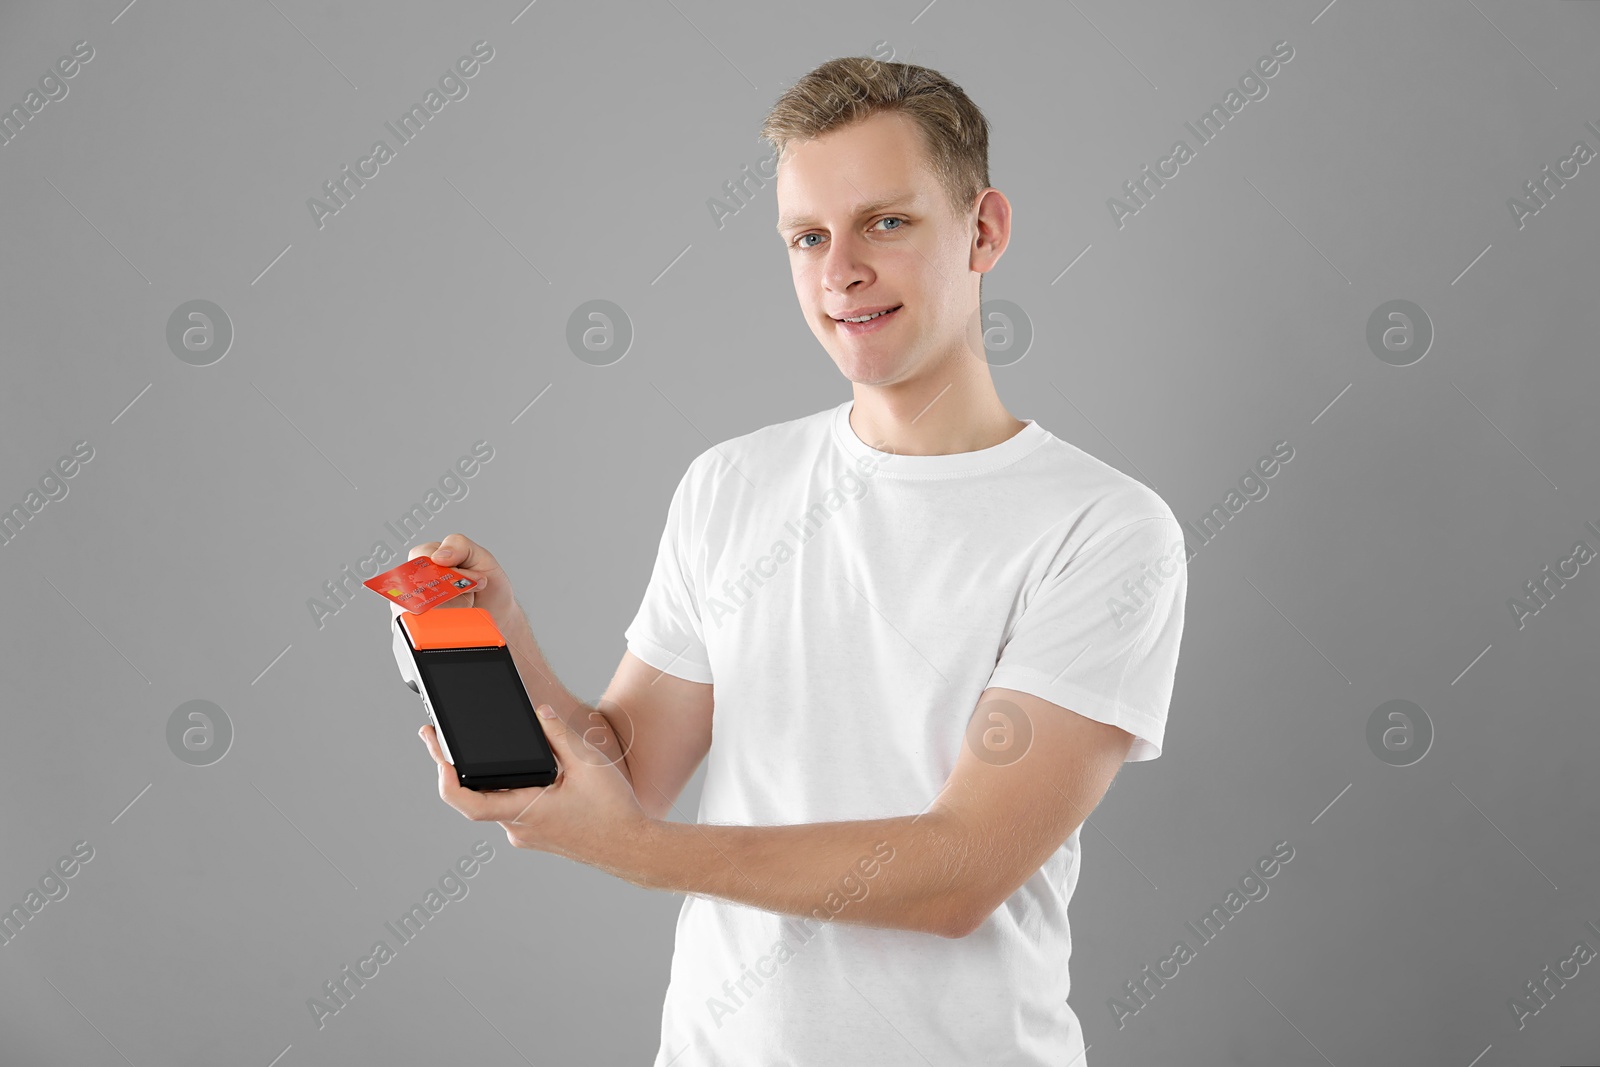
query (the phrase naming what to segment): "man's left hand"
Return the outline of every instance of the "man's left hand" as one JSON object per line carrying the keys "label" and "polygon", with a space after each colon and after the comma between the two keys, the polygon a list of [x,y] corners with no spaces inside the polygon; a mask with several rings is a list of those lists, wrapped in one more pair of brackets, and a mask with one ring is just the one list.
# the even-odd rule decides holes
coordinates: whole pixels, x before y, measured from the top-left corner
{"label": "man's left hand", "polygon": [[418,731],[438,767],[439,794],[445,802],[471,820],[499,822],[514,847],[544,851],[610,870],[621,865],[614,862],[632,848],[650,821],[639,806],[630,783],[614,764],[565,724],[547,704],[539,706],[540,721],[560,767],[557,778],[548,786],[481,792],[460,786],[454,766],[444,760],[431,722]]}

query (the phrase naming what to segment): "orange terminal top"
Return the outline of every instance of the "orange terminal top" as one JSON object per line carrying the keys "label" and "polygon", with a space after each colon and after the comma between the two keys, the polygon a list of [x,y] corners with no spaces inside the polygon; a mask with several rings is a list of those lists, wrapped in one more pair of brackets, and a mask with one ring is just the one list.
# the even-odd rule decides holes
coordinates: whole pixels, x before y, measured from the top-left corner
{"label": "orange terminal top", "polygon": [[400,617],[416,650],[467,648],[506,645],[505,640],[486,609],[473,607],[461,608],[442,608],[421,614],[403,612]]}

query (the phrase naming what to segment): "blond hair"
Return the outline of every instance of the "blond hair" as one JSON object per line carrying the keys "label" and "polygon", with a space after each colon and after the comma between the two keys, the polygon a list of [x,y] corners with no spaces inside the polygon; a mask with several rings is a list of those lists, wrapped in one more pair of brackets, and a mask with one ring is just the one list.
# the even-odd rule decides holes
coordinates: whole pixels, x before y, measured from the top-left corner
{"label": "blond hair", "polygon": [[928,160],[957,218],[968,212],[978,194],[988,186],[988,121],[960,87],[935,70],[916,65],[854,56],[831,59],[805,75],[779,97],[761,126],[760,137],[776,149],[780,159],[790,141],[808,140],[883,112],[899,112],[916,122],[922,133]]}

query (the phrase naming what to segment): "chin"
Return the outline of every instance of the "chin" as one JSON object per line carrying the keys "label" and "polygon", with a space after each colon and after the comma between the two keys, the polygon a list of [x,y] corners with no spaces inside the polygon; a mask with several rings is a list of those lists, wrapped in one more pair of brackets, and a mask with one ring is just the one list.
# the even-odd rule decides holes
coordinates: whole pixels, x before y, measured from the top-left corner
{"label": "chin", "polygon": [[867,385],[880,385],[889,383],[901,377],[903,369],[897,362],[888,364],[835,357],[834,361],[843,376],[853,383]]}

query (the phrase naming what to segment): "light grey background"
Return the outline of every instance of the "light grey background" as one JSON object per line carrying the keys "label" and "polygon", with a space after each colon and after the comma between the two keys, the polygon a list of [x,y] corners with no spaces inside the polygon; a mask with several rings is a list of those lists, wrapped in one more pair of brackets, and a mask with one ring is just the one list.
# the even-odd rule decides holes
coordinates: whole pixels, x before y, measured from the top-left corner
{"label": "light grey background", "polygon": [[[850,391],[798,314],[768,184],[718,228],[707,202],[769,153],[755,130],[780,91],[825,58],[865,53],[931,65],[960,82],[992,121],[991,178],[1016,208],[1011,247],[984,292],[1024,308],[1036,336],[1025,359],[993,371],[1008,408],[1154,486],[1182,520],[1196,524],[1278,440],[1295,456],[1191,563],[1187,623],[1163,758],[1125,769],[1084,831],[1070,973],[1093,1064],[1559,1064],[1600,1062],[1600,975],[1591,964],[1519,1031],[1507,1001],[1583,940],[1600,949],[1595,830],[1597,566],[1587,566],[1520,630],[1507,602],[1599,525],[1595,276],[1600,162],[1590,164],[1519,230],[1505,202],[1582,140],[1600,150],[1600,2],[1533,0],[1011,4],[491,3],[107,2],[0,7],[0,105],[12,106],[80,39],[95,56],[0,154],[0,308],[5,368],[0,503],[10,508],[80,439],[95,455],[0,553],[5,723],[0,899],[9,908],[79,839],[95,854],[0,955],[0,1060],[33,1064],[647,1063],[654,1053],[679,897],[645,892],[559,858],[521,851],[445,806],[388,649],[386,607],[365,594],[318,627],[306,602],[370,548],[480,438],[495,455],[416,540],[464,531],[503,560],[550,659],[575,693],[597,698],[622,653],[677,477],[710,444],[844,401]],[[306,1004],[480,838],[496,851],[469,887],[320,1031]],[[1223,132],[1120,229],[1105,204],[1282,39],[1296,54]],[[1108,1005],[1281,840],[1296,851],[1271,886],[1120,1030]],[[305,205],[481,39],[495,57],[320,230]],[[1367,347],[1368,316],[1394,298],[1416,302],[1436,330],[1425,359],[1396,368]],[[215,301],[236,331],[225,358],[196,368],[168,349],[167,318],[190,299]],[[1436,733],[1421,762],[1391,767],[1367,747],[1368,717],[1396,698],[1420,705]],[[592,298],[616,302],[636,333],[624,359],[593,367],[567,347],[568,317]],[[222,707],[235,733],[225,759],[195,768],[168,750],[168,718],[197,698]]]}

